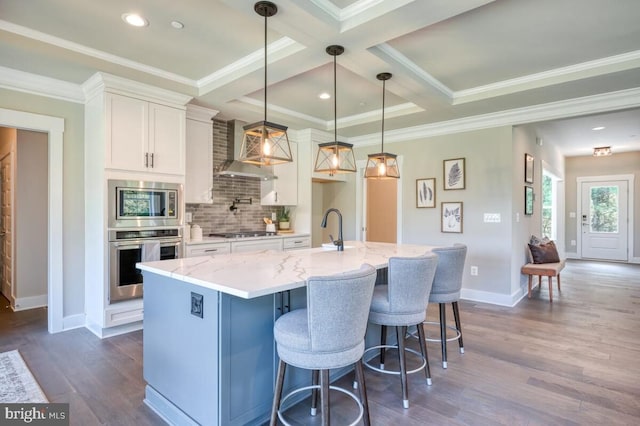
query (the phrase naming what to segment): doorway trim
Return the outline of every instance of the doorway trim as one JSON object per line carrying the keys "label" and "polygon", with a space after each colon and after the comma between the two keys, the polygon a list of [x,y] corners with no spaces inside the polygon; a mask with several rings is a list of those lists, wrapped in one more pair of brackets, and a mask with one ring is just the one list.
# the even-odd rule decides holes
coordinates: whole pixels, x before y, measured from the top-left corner
{"label": "doorway trim", "polygon": [[[609,181],[627,181],[628,185],[628,225],[627,249],[628,251],[627,262],[632,263],[640,263],[640,259],[634,251],[634,242],[633,238],[634,222],[634,180],[635,176],[632,174],[626,174],[622,175],[611,175],[599,176],[577,177],[576,180],[577,184],[576,193],[577,202],[576,211],[581,213],[582,205],[582,183],[588,182]],[[582,236],[580,215],[577,214],[576,221],[577,243],[577,257],[582,259]]]}
{"label": "doorway trim", "polygon": [[[364,241],[363,236],[363,229],[366,224],[365,217],[367,204],[366,193],[366,180],[364,177],[364,169],[366,168],[367,160],[356,160],[356,166],[357,170],[356,177],[356,230],[355,234],[358,241]],[[397,157],[399,171],[401,176],[397,181],[397,194],[396,198],[397,204],[397,221],[396,244],[402,244],[402,222],[403,218],[402,213],[403,200],[402,183],[402,175],[403,155]]]}
{"label": "doorway trim", "polygon": [[47,290],[48,312],[48,332],[53,333],[63,331],[63,182],[63,143],[64,119],[62,118],[0,108],[0,126],[48,133],[48,240],[47,244],[48,252],[48,281]]}

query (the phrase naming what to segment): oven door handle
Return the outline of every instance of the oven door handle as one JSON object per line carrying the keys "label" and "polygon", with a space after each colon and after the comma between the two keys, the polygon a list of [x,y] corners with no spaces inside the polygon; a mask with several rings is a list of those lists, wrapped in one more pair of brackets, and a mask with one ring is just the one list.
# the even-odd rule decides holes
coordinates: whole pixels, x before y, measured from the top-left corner
{"label": "oven door handle", "polygon": [[142,247],[142,243],[133,243],[129,241],[130,242],[113,242],[109,243],[111,244],[119,249],[141,249]]}

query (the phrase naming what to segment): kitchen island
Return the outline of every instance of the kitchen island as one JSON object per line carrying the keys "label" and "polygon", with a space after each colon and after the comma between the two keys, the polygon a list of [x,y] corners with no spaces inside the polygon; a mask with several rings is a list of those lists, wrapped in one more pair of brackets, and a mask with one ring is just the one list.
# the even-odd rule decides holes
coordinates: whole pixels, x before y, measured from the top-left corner
{"label": "kitchen island", "polygon": [[[335,274],[357,269],[366,262],[381,270],[387,267],[389,257],[397,256],[417,256],[431,250],[431,246],[409,245],[348,241],[343,252],[318,248],[286,252],[270,250],[179,259],[137,264],[144,274],[144,377],[147,383],[145,403],[171,424],[233,425],[260,424],[267,420],[270,413],[277,362],[273,330],[274,321],[283,313],[306,306],[306,279],[312,276]],[[310,372],[292,368],[287,376],[285,391],[310,382]],[[333,378],[343,375],[345,371],[332,371]],[[368,339],[378,340],[374,329]]]}

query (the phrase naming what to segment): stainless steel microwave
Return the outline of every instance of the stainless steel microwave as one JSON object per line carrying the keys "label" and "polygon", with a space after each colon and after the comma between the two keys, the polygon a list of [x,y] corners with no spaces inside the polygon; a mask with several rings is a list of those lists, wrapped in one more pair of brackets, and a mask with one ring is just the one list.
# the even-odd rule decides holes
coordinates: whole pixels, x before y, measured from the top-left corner
{"label": "stainless steel microwave", "polygon": [[118,180],[108,180],[108,192],[109,196],[108,205],[109,212],[108,217],[109,228],[118,228],[127,227],[131,228],[150,227],[181,226],[182,222],[181,216],[182,188],[181,184],[154,182]]}

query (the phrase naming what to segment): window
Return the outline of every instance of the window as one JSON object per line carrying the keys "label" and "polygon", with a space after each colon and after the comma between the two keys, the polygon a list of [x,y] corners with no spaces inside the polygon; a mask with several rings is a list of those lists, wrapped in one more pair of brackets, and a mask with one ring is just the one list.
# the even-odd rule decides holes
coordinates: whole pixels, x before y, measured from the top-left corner
{"label": "window", "polygon": [[558,178],[546,170],[543,169],[542,184],[542,208],[541,235],[553,240],[557,240],[557,231],[558,227],[557,210],[557,188]]}

